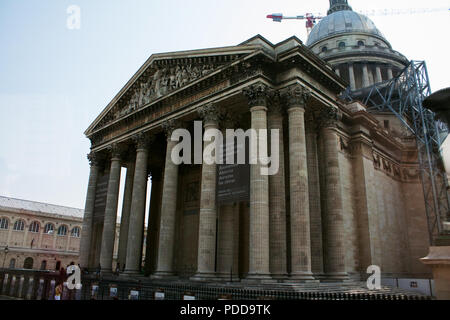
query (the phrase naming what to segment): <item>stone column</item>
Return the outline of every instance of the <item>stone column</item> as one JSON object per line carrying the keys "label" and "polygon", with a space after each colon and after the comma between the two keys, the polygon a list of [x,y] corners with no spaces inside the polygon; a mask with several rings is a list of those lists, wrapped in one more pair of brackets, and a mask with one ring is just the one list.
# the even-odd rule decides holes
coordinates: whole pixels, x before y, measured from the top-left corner
{"label": "stone column", "polygon": [[160,205],[162,186],[162,175],[159,171],[159,169],[152,170],[152,174],[151,177],[152,181],[151,198],[150,203],[148,225],[147,232],[146,245],[146,249],[145,274],[150,275],[155,269],[155,265],[157,253],[158,233],[158,227],[160,223]]}
{"label": "stone column", "polygon": [[234,267],[233,253],[234,251],[234,225],[235,213],[233,204],[227,204],[220,207],[218,229],[218,243],[217,266],[218,277],[219,276],[225,279],[230,278],[230,274],[235,272]]}
{"label": "stone column", "polygon": [[125,273],[130,275],[139,274],[141,268],[142,244],[146,202],[146,194],[148,178],[148,158],[150,138],[146,133],[140,133],[133,137],[133,139],[136,145],[136,157],[132,196],[131,209],[127,244],[126,263]]}
{"label": "stone column", "polygon": [[170,120],[163,124],[167,137],[167,145],[163,185],[163,192],[161,210],[161,216],[158,254],[157,269],[152,278],[166,278],[174,276],[173,264],[174,260],[175,224],[176,222],[176,214],[179,166],[174,163],[171,158],[172,149],[177,145],[178,141],[171,141],[172,132],[180,126],[176,121]]}
{"label": "stone column", "polygon": [[368,65],[365,63],[363,63],[362,65],[362,69],[363,75],[362,73],[363,88],[369,87],[370,86],[370,82],[368,69]]}
{"label": "stone column", "polygon": [[273,97],[269,108],[268,123],[269,133],[272,130],[278,130],[279,134],[279,170],[277,174],[269,176],[269,202],[270,234],[270,270],[273,278],[280,279],[287,277],[287,253],[286,230],[286,207],[285,184],[284,144],[283,131],[283,114],[282,114],[280,98],[277,92]]}
{"label": "stone column", "polygon": [[323,110],[320,116],[321,122],[321,139],[323,139],[323,147],[325,191],[325,208],[323,224],[324,230],[324,270],[329,280],[344,280],[348,278],[345,267],[344,225],[343,224],[343,208],[341,192],[340,170],[338,154],[338,139],[335,130],[336,130],[339,117],[339,111],[335,108],[330,107]]}
{"label": "stone column", "polygon": [[381,67],[378,65],[376,65],[376,82],[378,83],[382,82],[382,80]]}
{"label": "stone column", "polygon": [[[200,204],[199,225],[198,255],[197,274],[191,279],[196,280],[206,280],[215,277],[216,236],[217,207],[216,204],[216,161],[208,160],[214,164],[208,164],[204,162],[202,167],[201,194]],[[219,111],[215,105],[208,105],[199,109],[199,115],[203,118],[205,131],[209,129],[218,129]],[[219,141],[208,142],[204,142],[205,149],[211,144],[216,144],[216,153],[221,146]]]}
{"label": "stone column", "polygon": [[127,169],[125,185],[123,200],[121,220],[119,237],[118,254],[118,262],[121,270],[123,271],[126,262],[127,246],[129,226],[129,222],[131,210],[132,197],[134,177],[135,171],[135,165],[134,160],[128,164]]}
{"label": "stone column", "polygon": [[354,179],[355,195],[355,216],[357,225],[359,248],[359,263],[361,271],[364,272],[368,266],[375,265],[382,266],[381,256],[382,244],[378,226],[380,218],[378,216],[376,175],[374,165],[373,142],[369,139],[370,133],[369,129],[355,123],[353,130],[359,134],[353,136],[350,149],[352,153],[352,163]]}
{"label": "stone column", "polygon": [[387,70],[388,80],[389,80],[393,79],[394,75],[393,77],[393,72],[392,67],[389,67]]}
{"label": "stone column", "polygon": [[112,273],[112,266],[115,236],[117,216],[117,211],[121,171],[121,162],[119,146],[114,144],[110,147],[111,157],[111,166],[108,187],[104,220],[100,258],[101,269],[102,273]]}
{"label": "stone column", "polygon": [[[91,245],[93,229],[93,217],[95,205],[96,189],[100,166],[99,168],[99,164],[98,157],[95,153],[91,153],[87,156],[90,163],[90,174],[86,198],[83,222],[81,234],[80,245],[80,250],[79,263],[82,268],[89,268],[89,256]],[[43,229],[44,225],[40,227]],[[41,240],[43,238],[41,235]]]}
{"label": "stone column", "polygon": [[[257,159],[257,164],[251,164],[250,183],[250,207],[249,260],[249,270],[247,279],[252,280],[266,280],[271,279],[270,274],[270,254],[269,256],[270,244],[269,235],[270,231],[269,224],[269,177],[261,174],[261,168],[263,168],[256,154],[250,154],[250,159]],[[266,85],[259,83],[251,86],[243,91],[248,99],[251,113],[251,129],[256,130],[259,137],[259,130],[267,130],[267,95],[268,89]]]}
{"label": "stone column", "polygon": [[310,220],[311,244],[311,270],[315,278],[320,277],[323,273],[323,252],[322,229],[321,204],[320,182],[318,158],[317,136],[316,127],[316,120],[312,113],[307,113],[306,120],[306,141],[307,157],[308,171],[309,193]]}
{"label": "stone column", "polygon": [[288,88],[285,94],[287,102],[289,121],[289,148],[290,178],[289,182],[290,188],[290,216],[291,238],[291,278],[297,280],[313,280],[311,269],[310,225],[309,208],[309,196],[308,175],[306,145],[305,126],[304,114],[305,114],[306,103],[310,95],[309,91],[297,84]]}
{"label": "stone column", "polygon": [[352,90],[356,90],[356,86],[354,70],[354,66],[351,62],[349,65],[349,77],[350,85]]}
{"label": "stone column", "polygon": [[339,67],[338,65],[335,69],[335,73],[339,76],[341,76]]}

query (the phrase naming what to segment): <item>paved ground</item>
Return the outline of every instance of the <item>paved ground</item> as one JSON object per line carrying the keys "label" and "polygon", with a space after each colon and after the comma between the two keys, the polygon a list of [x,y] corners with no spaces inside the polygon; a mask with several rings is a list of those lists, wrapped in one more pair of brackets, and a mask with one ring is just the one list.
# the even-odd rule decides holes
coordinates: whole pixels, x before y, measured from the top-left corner
{"label": "paved ground", "polygon": [[0,294],[0,300],[18,300],[20,299],[5,296],[1,296]]}

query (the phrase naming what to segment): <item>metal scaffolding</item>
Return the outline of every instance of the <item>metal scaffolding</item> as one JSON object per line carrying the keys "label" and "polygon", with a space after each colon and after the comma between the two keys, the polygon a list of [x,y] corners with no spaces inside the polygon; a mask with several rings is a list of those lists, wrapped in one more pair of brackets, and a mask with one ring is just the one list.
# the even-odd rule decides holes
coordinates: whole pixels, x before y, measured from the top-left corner
{"label": "metal scaffolding", "polygon": [[417,144],[420,175],[425,199],[425,203],[431,246],[435,243],[436,238],[443,233],[443,221],[450,221],[450,203],[448,193],[448,182],[441,154],[441,146],[448,134],[448,129],[445,124],[436,120],[433,112],[423,107],[422,102],[431,92],[427,69],[425,61],[411,61],[407,67],[397,76],[390,80],[372,85],[373,86],[355,91],[348,89],[341,98],[350,102],[357,99],[367,106],[369,113],[390,112],[396,115],[400,120],[415,136]]}

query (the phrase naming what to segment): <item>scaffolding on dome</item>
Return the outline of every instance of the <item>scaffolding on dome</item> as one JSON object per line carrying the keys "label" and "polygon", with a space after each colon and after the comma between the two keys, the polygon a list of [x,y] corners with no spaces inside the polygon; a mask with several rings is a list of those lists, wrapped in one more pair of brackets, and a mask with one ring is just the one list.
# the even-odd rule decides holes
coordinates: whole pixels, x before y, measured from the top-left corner
{"label": "scaffolding on dome", "polygon": [[425,61],[411,61],[399,75],[390,80],[375,84],[369,87],[353,91],[349,87],[343,94],[341,98],[349,102],[359,100],[368,107],[368,112],[374,113],[383,112],[393,112],[400,120],[414,135],[417,143],[420,175],[424,193],[430,240],[432,246],[435,242],[436,238],[444,233],[443,222],[450,221],[450,204],[448,192],[448,183],[441,153],[441,147],[443,142],[448,135],[448,129],[445,124],[437,120],[433,112],[423,107],[422,102],[432,93]]}

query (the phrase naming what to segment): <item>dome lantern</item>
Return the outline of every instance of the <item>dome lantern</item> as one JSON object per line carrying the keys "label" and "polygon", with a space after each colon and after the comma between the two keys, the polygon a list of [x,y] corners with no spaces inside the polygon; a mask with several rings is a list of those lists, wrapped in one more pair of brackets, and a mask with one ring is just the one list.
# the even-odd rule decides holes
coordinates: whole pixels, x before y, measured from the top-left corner
{"label": "dome lantern", "polygon": [[330,0],[330,9],[329,9],[327,14],[329,15],[335,12],[340,11],[346,11],[344,10],[352,11],[352,8],[348,5],[348,1],[346,0]]}

